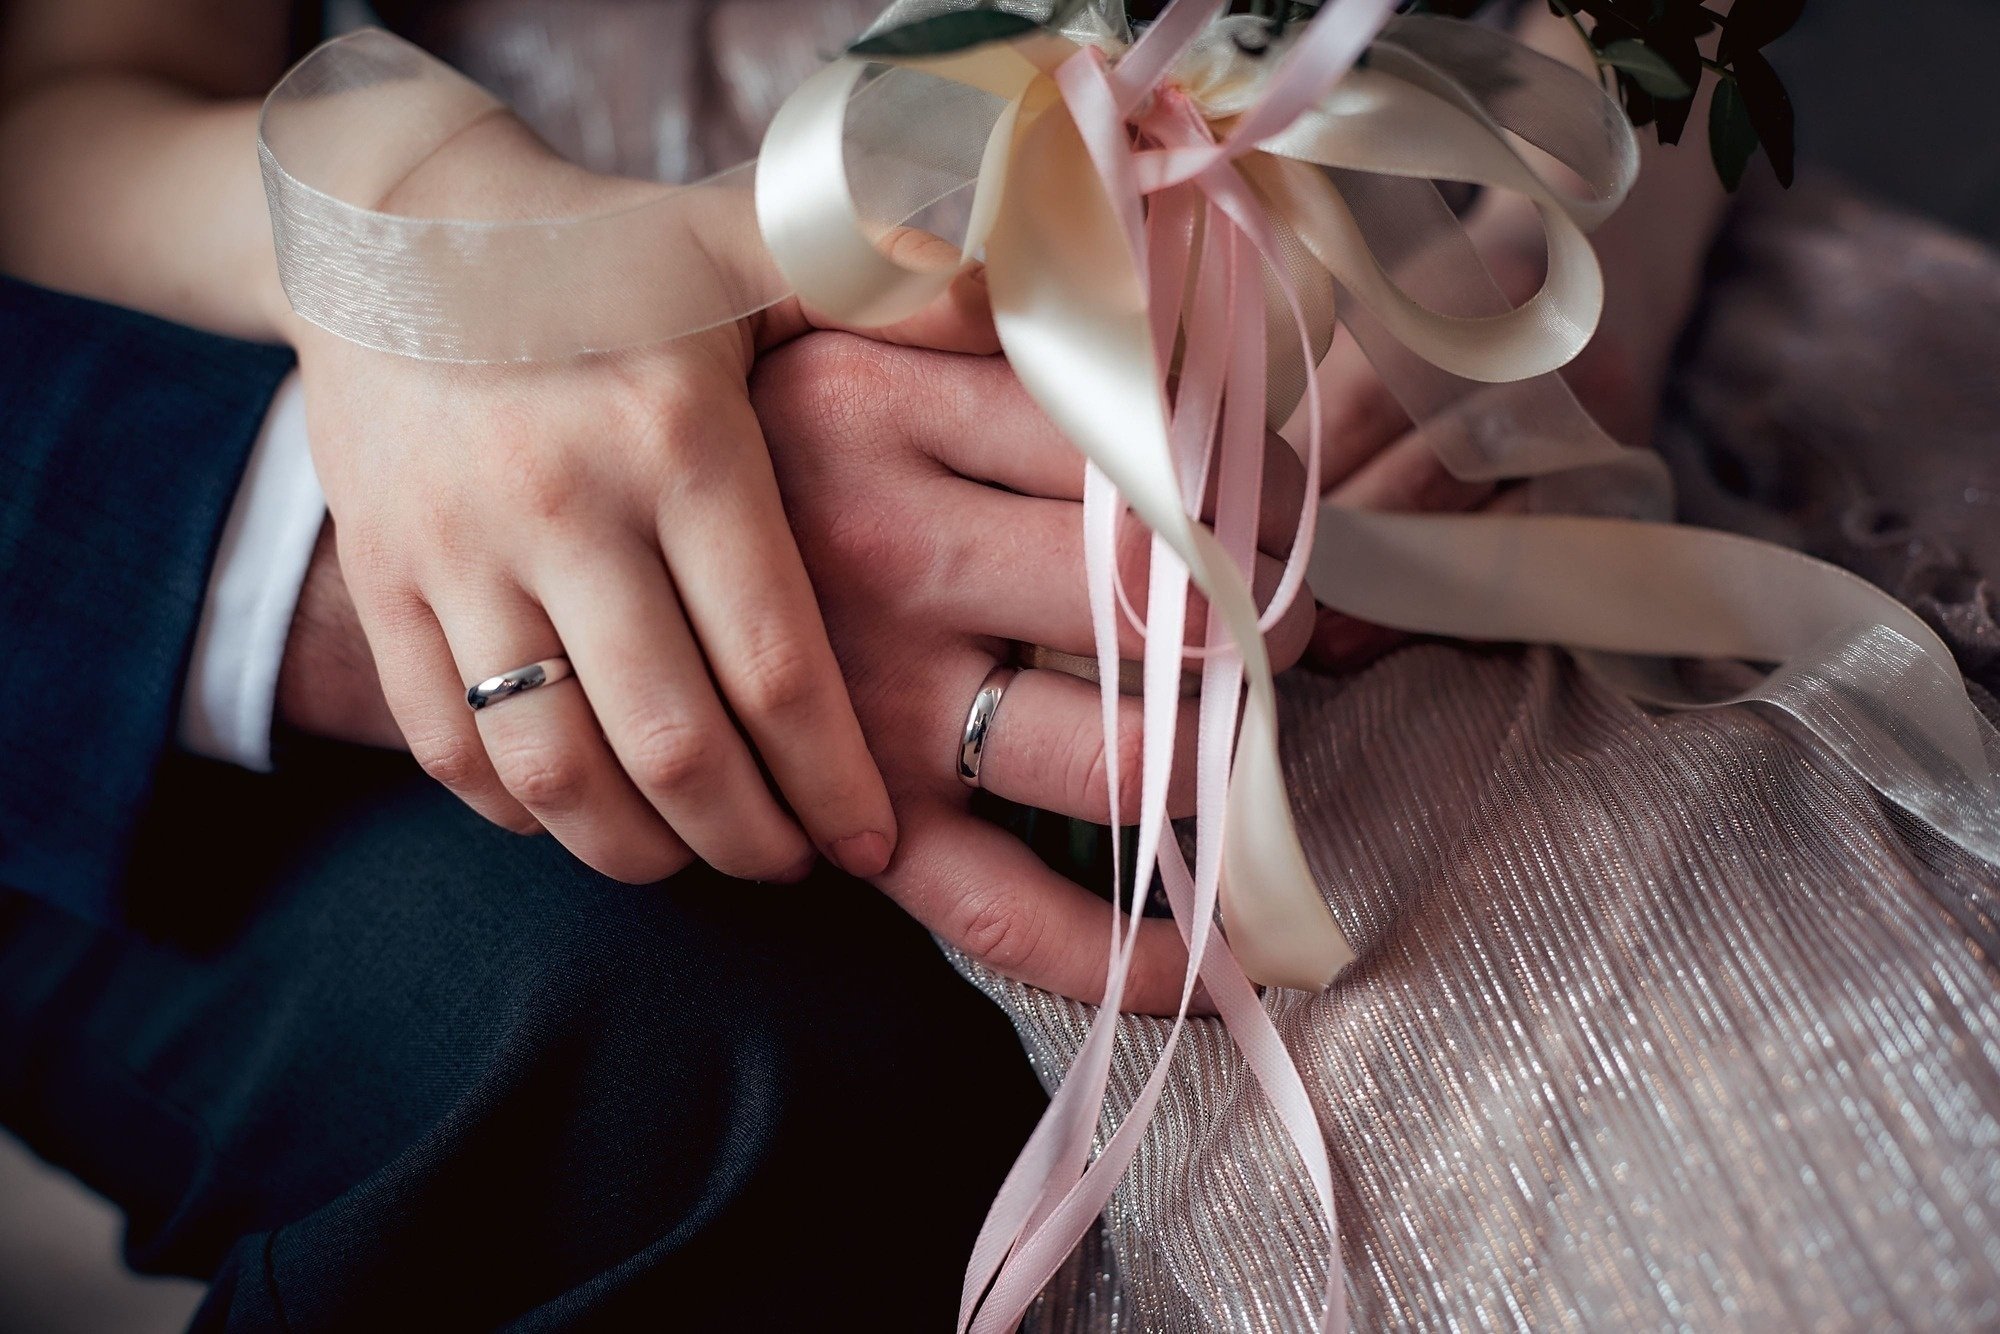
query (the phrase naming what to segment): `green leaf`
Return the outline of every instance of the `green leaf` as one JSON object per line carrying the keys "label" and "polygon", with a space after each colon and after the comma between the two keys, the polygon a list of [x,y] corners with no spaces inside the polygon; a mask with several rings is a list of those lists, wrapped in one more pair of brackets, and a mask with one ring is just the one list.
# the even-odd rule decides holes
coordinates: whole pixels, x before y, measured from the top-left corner
{"label": "green leaf", "polygon": [[1750,158],[1756,151],[1759,141],[1738,82],[1733,77],[1722,79],[1716,86],[1709,117],[1709,138],[1712,161],[1725,188],[1732,193],[1738,188]]}
{"label": "green leaf", "polygon": [[975,9],[934,15],[860,40],[849,47],[849,55],[864,57],[908,57],[946,54],[997,41],[1018,37],[1042,26],[1032,18],[999,10]]}
{"label": "green leaf", "polygon": [[1657,98],[1672,100],[1690,97],[1693,89],[1664,57],[1640,41],[1627,38],[1611,42],[1599,52],[1600,60],[1626,73],[1646,92]]}
{"label": "green leaf", "polygon": [[1776,71],[1761,53],[1752,52],[1739,57],[1736,74],[1749,119],[1781,185],[1789,188],[1793,182],[1795,154],[1795,112],[1789,95]]}

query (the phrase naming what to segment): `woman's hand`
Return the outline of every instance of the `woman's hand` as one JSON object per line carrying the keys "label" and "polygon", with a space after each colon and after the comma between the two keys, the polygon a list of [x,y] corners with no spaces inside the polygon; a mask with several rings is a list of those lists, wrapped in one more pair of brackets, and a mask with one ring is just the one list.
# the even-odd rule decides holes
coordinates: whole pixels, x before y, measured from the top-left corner
{"label": "woman's hand", "polygon": [[[1328,428],[1322,462],[1323,493],[1328,500],[1351,508],[1396,512],[1459,512],[1508,506],[1512,493],[1491,483],[1462,480],[1444,468],[1425,431],[1418,431],[1344,326],[1338,332],[1322,370],[1322,385],[1328,389]],[[1673,345],[1685,312],[1654,319],[1638,319],[1606,320],[1588,347],[1560,373],[1587,412],[1616,440],[1642,448],[1650,440]],[[1405,639],[1401,633],[1323,608],[1307,656],[1314,667],[1352,671]],[[1536,236],[1501,236],[1475,225],[1485,260],[1508,299],[1518,305],[1541,286],[1543,259]]]}
{"label": "woman's hand", "polygon": [[[1023,843],[968,812],[970,792],[954,771],[960,735],[976,692],[1015,640],[1087,656],[1095,652],[1081,550],[1084,462],[1038,411],[1001,360],[909,351],[832,333],[804,338],[759,361],[752,396],[771,443],[780,485],[859,718],[889,785],[902,837],[895,858],[874,882],[934,931],[1002,972],[1084,1000],[1101,998],[1111,917],[1105,901],[1045,867]],[[1007,686],[980,764],[980,787],[1008,800],[1102,823],[1108,822],[1107,755],[1097,686],[1054,670],[1022,670]],[[1303,497],[1303,468],[1276,438],[1268,454],[1257,591],[1268,599],[1278,580]],[[1128,1009],[1172,1012],[1186,958],[1176,927],[1164,920],[1144,923],[1138,963],[1125,996]],[[1138,815],[1141,703],[1127,699],[1117,737],[1124,822]],[[1168,811],[1180,817],[1193,813],[1194,705],[1183,707]],[[1268,637],[1275,669],[1297,661],[1310,631],[1313,608],[1303,595]],[[1150,534],[1132,521],[1121,526],[1121,569],[1143,610]],[[1120,651],[1136,659],[1142,642],[1127,626]],[[1203,626],[1206,611],[1197,597],[1188,624]]]}
{"label": "woman's hand", "polygon": [[[1605,306],[1595,338],[1561,374],[1582,405],[1614,439],[1636,448],[1649,445],[1676,343],[1698,299],[1705,260],[1726,202],[1707,155],[1697,147],[1663,146],[1641,133],[1639,175],[1624,205],[1592,236],[1605,279]],[[1330,391],[1326,453],[1321,456],[1326,498],[1356,508],[1401,511],[1460,511],[1511,505],[1515,493],[1457,479],[1445,469],[1343,327],[1330,352],[1321,383]],[[1467,233],[1508,301],[1519,305],[1539,290],[1547,265],[1541,225],[1532,205],[1520,196],[1487,191],[1466,218]],[[1402,634],[1323,609],[1308,657],[1315,666],[1351,670],[1402,641]],[[1596,79],[1596,64],[1567,21],[1541,6],[1523,7],[1516,31],[1526,43]],[[1704,123],[1712,82],[1695,104],[1690,123]]]}
{"label": "woman's hand", "polygon": [[[850,705],[783,507],[744,379],[759,348],[809,325],[793,302],[749,320],[642,349],[531,365],[447,366],[376,354],[290,320],[300,358],[313,451],[338,536],[341,564],[397,723],[422,766],[492,821],[523,832],[546,828],[595,869],[629,882],[660,880],[694,856],[743,879],[798,880],[821,852],[855,875],[879,874],[896,844],[895,814]],[[382,203],[392,212],[560,215],[613,205],[628,183],[602,181],[554,159],[513,119],[498,115],[463,132]],[[981,349],[992,344],[977,282],[959,285],[941,310],[892,332]],[[577,676],[474,713],[465,702],[467,684],[559,654],[569,657]]]}

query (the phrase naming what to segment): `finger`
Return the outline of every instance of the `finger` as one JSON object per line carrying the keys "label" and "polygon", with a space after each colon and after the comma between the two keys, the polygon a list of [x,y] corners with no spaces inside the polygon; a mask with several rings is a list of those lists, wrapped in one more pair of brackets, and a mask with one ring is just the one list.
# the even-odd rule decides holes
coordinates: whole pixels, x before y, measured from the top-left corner
{"label": "finger", "polygon": [[550,612],[557,637],[572,660],[584,694],[625,775],[694,854],[724,874],[750,880],[797,880],[808,871],[816,855],[798,825],[780,806],[719,697],[659,554],[635,536],[600,547],[592,558],[566,560],[534,573],[530,591]]}
{"label": "finger", "polygon": [[[1307,479],[1304,464],[1288,442],[1275,432],[1265,432],[1265,451],[1258,492],[1257,540],[1259,549],[1268,555],[1284,558],[1289,555],[1302,517]],[[1213,524],[1221,470],[1212,469],[1206,485],[1201,516],[1204,521]]]}
{"label": "finger", "polygon": [[887,866],[895,841],[895,819],[884,784],[862,734],[782,505],[767,451],[751,406],[739,396],[722,400],[705,425],[712,437],[701,450],[688,450],[671,492],[674,504],[657,517],[657,537],[688,616],[722,695],[812,841],[847,873],[867,878]]}
{"label": "finger", "polygon": [[1422,432],[1413,431],[1400,437],[1340,484],[1326,493],[1327,500],[1346,507],[1390,512],[1461,512],[1474,508],[1494,493],[1492,483],[1460,480],[1447,470]]}
{"label": "finger", "polygon": [[[958,547],[949,559],[954,578],[938,590],[937,616],[971,633],[1033,643],[1073,653],[1094,654],[1095,638],[1085,577],[1081,509],[1075,503],[1014,496],[988,488],[962,488],[953,511],[955,525],[945,537]],[[1135,607],[1144,615],[1148,600],[1152,536],[1141,523],[1130,521],[1119,525],[1118,556],[1121,577]],[[1275,671],[1296,662],[1311,634],[1312,608],[1301,594],[1265,636]],[[1259,554],[1253,591],[1261,608],[1280,584],[1284,566],[1277,558]],[[1190,592],[1187,640],[1200,642],[1207,634],[1207,602],[1199,593]],[[1135,658],[1143,654],[1142,634],[1119,614],[1120,656]]]}
{"label": "finger", "polygon": [[1004,360],[994,359],[951,366],[951,374],[930,377],[930,400],[924,412],[907,422],[910,443],[958,475],[1028,495],[1079,501],[1084,491],[1085,460],[1036,403]]}
{"label": "finger", "polygon": [[[1415,432],[1403,437],[1328,497],[1331,501],[1354,508],[1398,512],[1458,512],[1510,503],[1519,490],[1496,494],[1490,484],[1463,481],[1449,474],[1421,434]],[[1336,610],[1320,607],[1304,659],[1315,669],[1350,672],[1368,664],[1408,639],[1403,632],[1359,620]]]}
{"label": "finger", "polygon": [[[914,444],[956,474],[1032,497],[1076,501],[1084,497],[1085,457],[1049,421],[1004,363],[970,363],[934,383],[934,403],[910,428]],[[1296,451],[1276,432],[1266,432],[1258,527],[1260,548],[1275,556],[1287,554],[1304,505],[1305,468]],[[1216,476],[1211,469],[1201,513],[1205,520],[1213,517]]]}
{"label": "finger", "polygon": [[[801,313],[813,327],[860,333],[879,341],[948,352],[990,355],[1000,351],[984,266],[972,264],[956,274],[946,289],[916,314],[890,325],[866,329],[855,328],[808,306]],[[913,270],[941,272],[959,268],[963,261],[958,246],[917,228],[900,227],[888,233],[880,244],[887,257]]]}
{"label": "finger", "polygon": [[358,588],[355,606],[372,652],[386,701],[414,759],[429,774],[489,821],[519,834],[541,833],[540,823],[514,798],[491,765],[465,697],[462,675],[433,611],[413,594],[393,598],[371,597]]}
{"label": "finger", "polygon": [[[1103,1001],[1107,974],[1106,941],[1115,921],[1110,904],[1046,867],[1024,844],[998,828],[941,802],[921,804],[910,813],[895,862],[875,883],[918,920],[979,961],[1021,981],[1091,1003]],[[1187,957],[1178,929],[1167,918],[1142,921],[1123,1000],[1125,1010],[1156,1014],[1174,1013]]]}
{"label": "finger", "polygon": [[[1022,670],[1010,680],[991,723],[979,767],[979,787],[1006,800],[1102,824],[1110,824],[1109,764],[1115,753],[1120,775],[1118,823],[1136,824],[1141,814],[1143,763],[1143,700],[1126,696],[1119,700],[1117,736],[1108,744],[1103,730],[1099,686],[1056,670]],[[1184,700],[1179,707],[1166,812],[1173,819],[1196,813],[1195,763],[1198,740],[1196,701]],[[955,736],[965,720],[962,709],[957,717],[942,720]],[[969,704],[980,683],[970,678],[963,697]]]}
{"label": "finger", "polygon": [[[689,862],[690,851],[640,795],[614,759],[577,681],[571,680],[544,686],[498,702],[473,714],[492,767],[515,798],[573,854],[600,873],[628,883],[649,883],[663,879]],[[475,681],[564,652],[548,618],[518,589],[497,590],[476,600],[439,606],[439,618],[463,679]]]}
{"label": "finger", "polygon": [[1324,416],[1321,460],[1322,493],[1340,486],[1411,428],[1412,422],[1398,400],[1391,394],[1351,333],[1342,325],[1318,371]]}
{"label": "finger", "polygon": [[1406,632],[1366,622],[1328,608],[1320,608],[1312,637],[1305,656],[1306,663],[1315,669],[1328,672],[1352,672],[1368,665],[1410,639]]}

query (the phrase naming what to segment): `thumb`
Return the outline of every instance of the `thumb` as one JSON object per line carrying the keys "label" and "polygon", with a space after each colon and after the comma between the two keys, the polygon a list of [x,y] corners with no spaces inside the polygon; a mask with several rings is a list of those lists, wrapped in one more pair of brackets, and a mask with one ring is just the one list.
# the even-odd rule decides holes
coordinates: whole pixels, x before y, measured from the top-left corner
{"label": "thumb", "polygon": [[[766,312],[759,346],[766,347],[814,328],[849,332],[897,345],[977,355],[993,355],[1000,350],[984,268],[976,264],[965,267],[933,301],[913,315],[889,325],[863,329],[790,299]],[[940,272],[959,267],[962,259],[958,247],[940,237],[915,228],[899,227],[886,234],[881,243],[882,253],[907,268]]]}
{"label": "thumb", "polygon": [[[891,343],[940,351],[988,355],[1000,351],[984,265],[970,265],[957,274],[947,288],[928,305],[903,321],[870,331],[853,330]],[[958,246],[919,229],[904,227],[887,234],[882,244],[885,255],[912,269],[941,271],[959,266],[962,257]],[[818,327],[844,327],[829,321]]]}

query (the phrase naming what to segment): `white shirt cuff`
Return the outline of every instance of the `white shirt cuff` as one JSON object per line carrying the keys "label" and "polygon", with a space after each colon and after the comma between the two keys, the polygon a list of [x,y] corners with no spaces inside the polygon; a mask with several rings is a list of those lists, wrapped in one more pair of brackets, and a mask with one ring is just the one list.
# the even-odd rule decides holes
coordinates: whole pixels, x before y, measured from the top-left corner
{"label": "white shirt cuff", "polygon": [[179,742],[191,752],[258,771],[271,770],[271,736],[278,677],[292,619],[327,508],[311,462],[301,387],[296,371],[279,386],[251,454],[221,538],[193,648],[179,722]]}

